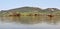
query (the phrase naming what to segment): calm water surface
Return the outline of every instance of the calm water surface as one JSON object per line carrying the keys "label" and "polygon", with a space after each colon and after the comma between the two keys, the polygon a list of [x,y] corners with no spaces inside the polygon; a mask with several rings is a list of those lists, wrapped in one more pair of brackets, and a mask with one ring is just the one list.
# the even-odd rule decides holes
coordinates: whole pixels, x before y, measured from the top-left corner
{"label": "calm water surface", "polygon": [[51,18],[47,16],[22,16],[18,17],[0,17],[0,29],[60,29],[60,16],[55,16]]}

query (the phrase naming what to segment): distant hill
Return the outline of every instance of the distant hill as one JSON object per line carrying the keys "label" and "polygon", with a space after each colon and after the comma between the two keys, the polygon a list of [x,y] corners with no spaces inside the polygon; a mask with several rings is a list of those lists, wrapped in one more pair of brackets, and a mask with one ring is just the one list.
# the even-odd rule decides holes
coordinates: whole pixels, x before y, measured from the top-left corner
{"label": "distant hill", "polygon": [[40,12],[43,11],[44,13],[44,11],[48,12],[46,11],[50,12],[55,11],[59,11],[60,9],[56,8],[47,8],[43,10],[43,9],[35,7],[22,7],[20,8],[10,9],[6,11],[0,11],[3,12],[7,12],[14,11],[25,12],[31,12],[36,11]]}
{"label": "distant hill", "polygon": [[18,8],[7,10],[10,11],[15,11],[26,12],[38,11],[42,11],[42,9],[41,8],[33,7],[20,7],[22,8]]}
{"label": "distant hill", "polygon": [[46,11],[51,12],[58,11],[60,10],[58,8],[47,8],[43,10]]}
{"label": "distant hill", "polygon": [[56,8],[49,8],[43,9],[35,7],[22,7],[20,8],[11,9],[4,11],[5,10],[1,11],[0,10],[0,15],[5,15],[9,14],[9,12],[13,13],[14,12],[32,12],[36,11],[40,13],[46,13],[44,14],[52,12],[58,12],[56,13],[60,12],[60,9]]}

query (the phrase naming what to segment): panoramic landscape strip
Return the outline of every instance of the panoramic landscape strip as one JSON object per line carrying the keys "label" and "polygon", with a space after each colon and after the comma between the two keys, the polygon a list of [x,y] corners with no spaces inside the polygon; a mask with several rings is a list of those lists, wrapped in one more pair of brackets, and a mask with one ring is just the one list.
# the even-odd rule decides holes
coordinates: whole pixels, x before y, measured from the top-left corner
{"label": "panoramic landscape strip", "polygon": [[46,15],[52,17],[52,16],[56,16],[56,15],[60,16],[60,9],[56,8],[48,8],[44,9],[36,7],[20,7],[22,8],[18,8],[7,10],[1,10],[0,12],[0,16],[41,16],[42,14],[42,16]]}

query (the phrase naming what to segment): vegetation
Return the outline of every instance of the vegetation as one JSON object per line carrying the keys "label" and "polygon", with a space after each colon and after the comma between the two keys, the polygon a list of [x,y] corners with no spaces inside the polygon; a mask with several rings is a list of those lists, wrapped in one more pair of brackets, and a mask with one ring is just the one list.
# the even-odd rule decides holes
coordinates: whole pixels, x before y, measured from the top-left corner
{"label": "vegetation", "polygon": [[33,16],[46,15],[50,14],[55,15],[60,15],[60,10],[56,8],[51,8],[43,9],[35,7],[21,7],[21,8],[9,9],[11,10],[3,11],[5,10],[1,11],[0,12],[0,16]]}

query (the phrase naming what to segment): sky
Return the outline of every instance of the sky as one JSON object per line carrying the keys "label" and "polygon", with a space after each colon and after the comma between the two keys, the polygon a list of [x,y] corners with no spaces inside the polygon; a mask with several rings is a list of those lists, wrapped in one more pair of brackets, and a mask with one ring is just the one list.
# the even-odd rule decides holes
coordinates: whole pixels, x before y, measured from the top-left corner
{"label": "sky", "polygon": [[7,10],[11,9],[16,8],[27,6],[34,7],[47,8],[60,8],[60,0],[0,0],[0,10]]}

